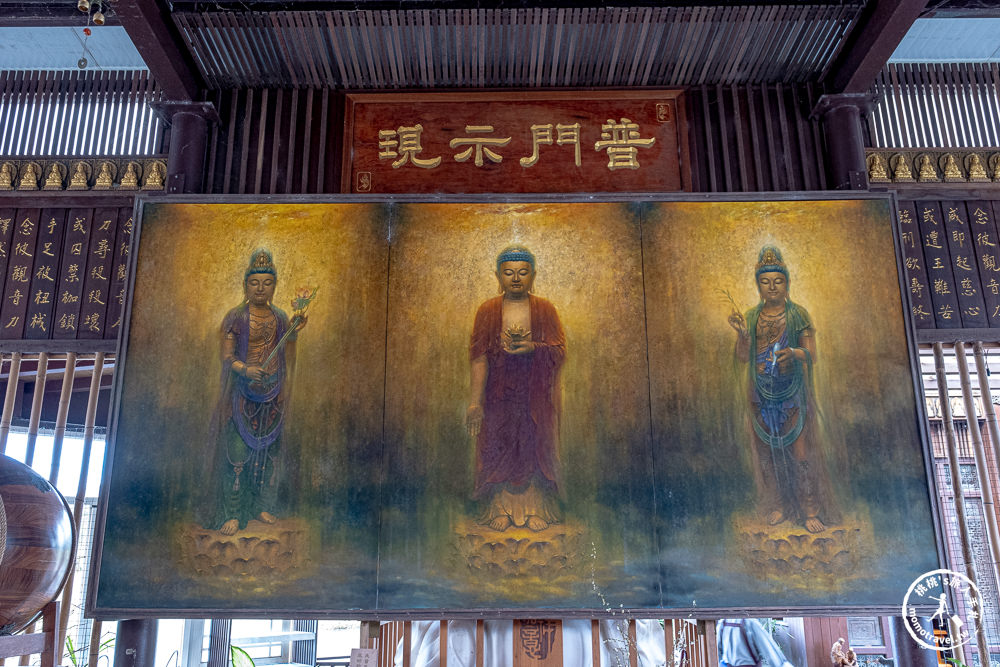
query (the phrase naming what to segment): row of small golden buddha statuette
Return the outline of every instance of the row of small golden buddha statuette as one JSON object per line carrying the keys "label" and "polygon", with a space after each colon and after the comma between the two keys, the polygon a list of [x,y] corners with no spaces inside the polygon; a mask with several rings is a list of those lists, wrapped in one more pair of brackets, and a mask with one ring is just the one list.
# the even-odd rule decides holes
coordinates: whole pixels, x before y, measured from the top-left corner
{"label": "row of small golden buddha statuette", "polygon": [[891,150],[870,150],[866,151],[869,182],[873,184],[886,183],[944,182],[949,183],[1000,183],[1000,152],[988,150],[973,151],[969,150],[909,151]]}
{"label": "row of small golden buddha statuette", "polygon": [[166,162],[161,159],[136,160],[122,159],[71,160],[67,162],[58,161],[0,160],[0,191],[64,191],[108,191],[163,190],[165,186]]}

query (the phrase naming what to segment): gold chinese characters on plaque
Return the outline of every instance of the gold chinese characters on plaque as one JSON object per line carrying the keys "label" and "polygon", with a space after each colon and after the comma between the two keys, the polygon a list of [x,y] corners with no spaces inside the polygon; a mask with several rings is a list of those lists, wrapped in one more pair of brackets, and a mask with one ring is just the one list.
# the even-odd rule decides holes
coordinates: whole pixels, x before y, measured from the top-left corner
{"label": "gold chinese characters on plaque", "polygon": [[347,95],[342,191],[346,193],[424,193],[682,191],[691,189],[683,95],[679,90],[650,90],[646,91],[370,94]]}

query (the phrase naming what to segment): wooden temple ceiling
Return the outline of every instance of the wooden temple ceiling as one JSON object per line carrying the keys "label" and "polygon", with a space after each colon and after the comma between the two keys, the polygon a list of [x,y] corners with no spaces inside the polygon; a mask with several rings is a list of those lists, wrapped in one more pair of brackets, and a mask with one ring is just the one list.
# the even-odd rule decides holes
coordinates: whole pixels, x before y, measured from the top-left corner
{"label": "wooden temple ceiling", "polygon": [[[737,3],[720,0],[609,0],[529,2],[525,0],[110,0],[103,4],[109,24],[124,27],[123,38],[131,41],[166,100],[200,100],[205,89],[277,88],[374,89],[640,87],[820,83],[824,92],[866,93],[913,22],[924,13],[941,13],[953,3],[965,3],[955,11],[965,14],[992,10],[966,6],[974,0],[892,0],[771,0]],[[66,25],[82,19],[71,0],[0,0],[0,27]],[[1000,0],[975,0],[997,6]]]}
{"label": "wooden temple ceiling", "polygon": [[283,11],[260,11],[260,2],[250,11],[200,11],[201,7],[175,2],[169,15],[205,84],[212,89],[255,87],[320,87],[348,89],[673,86],[681,85],[816,81],[828,70],[865,8],[865,1],[820,3],[800,2],[733,5],[706,3],[701,6],[675,3],[665,6],[405,8],[407,3],[396,3],[396,9],[337,8],[309,9],[314,3],[282,3]]}

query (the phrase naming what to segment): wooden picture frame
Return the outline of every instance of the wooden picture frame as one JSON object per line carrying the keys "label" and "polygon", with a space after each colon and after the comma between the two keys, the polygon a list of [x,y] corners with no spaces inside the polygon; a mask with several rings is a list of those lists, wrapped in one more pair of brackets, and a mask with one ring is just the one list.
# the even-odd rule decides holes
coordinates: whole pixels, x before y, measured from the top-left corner
{"label": "wooden picture frame", "polygon": [[[927,465],[927,436],[892,196],[860,193],[798,193],[783,195],[422,196],[269,197],[251,201],[212,197],[140,198],[125,335],[121,342],[112,433],[87,611],[98,618],[286,615],[301,618],[601,617],[626,613],[637,617],[894,613],[914,576],[938,566],[942,552]],[[291,299],[291,287],[318,287],[308,323],[297,336],[299,357],[286,437],[298,440],[292,516],[304,536],[299,574],[197,568],[176,541],[179,534],[221,552],[267,543],[269,526],[259,520],[218,542],[219,527],[194,523],[197,490],[216,483],[201,457],[219,441],[206,437],[218,397],[219,323],[240,294],[250,255],[266,247],[277,270],[276,303]],[[535,253],[535,296],[551,303],[565,333],[566,357],[559,370],[561,472],[553,485],[558,512],[548,526],[534,530],[514,514],[502,529],[482,524],[473,479],[485,455],[466,433],[470,335],[478,306],[497,294],[497,258],[512,243]],[[734,357],[736,311],[747,322],[758,294],[757,278],[780,264],[819,339],[814,394],[799,405],[822,418],[812,442],[839,511],[771,519],[752,505],[760,493],[761,465],[746,451],[753,440],[742,383],[748,368]],[[165,348],[157,336],[165,327],[185,333]],[[506,560],[482,561],[484,544]],[[535,332],[539,344],[559,345],[549,334]],[[239,372],[245,362],[236,358],[222,373]]]}

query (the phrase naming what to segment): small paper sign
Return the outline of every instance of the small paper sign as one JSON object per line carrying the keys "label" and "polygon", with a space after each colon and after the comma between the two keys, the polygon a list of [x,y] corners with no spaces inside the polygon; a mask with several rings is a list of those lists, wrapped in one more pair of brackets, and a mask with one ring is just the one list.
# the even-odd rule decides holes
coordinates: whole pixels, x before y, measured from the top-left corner
{"label": "small paper sign", "polygon": [[377,663],[377,651],[373,648],[354,648],[351,650],[350,663],[350,667],[376,667]]}

